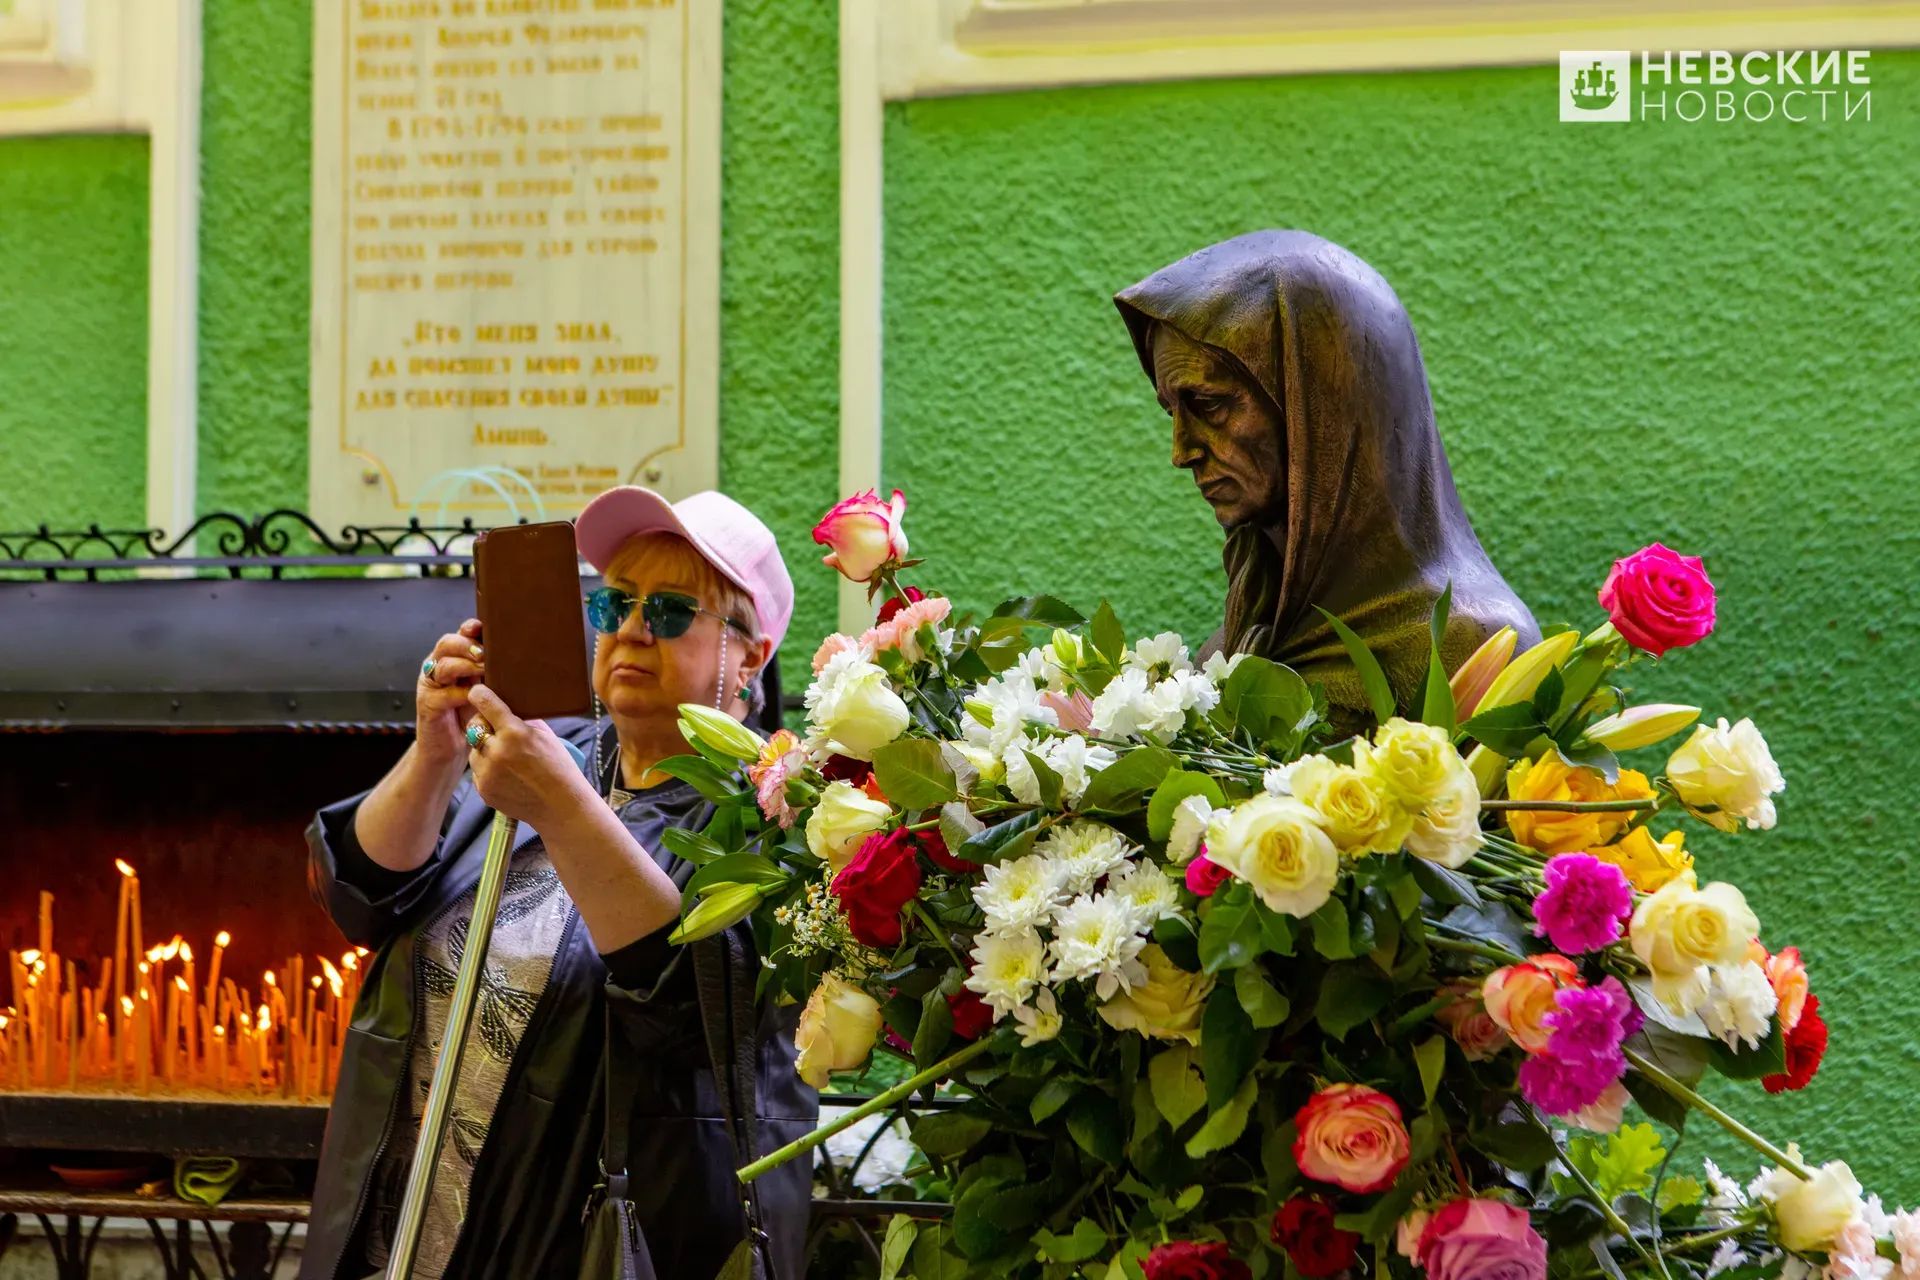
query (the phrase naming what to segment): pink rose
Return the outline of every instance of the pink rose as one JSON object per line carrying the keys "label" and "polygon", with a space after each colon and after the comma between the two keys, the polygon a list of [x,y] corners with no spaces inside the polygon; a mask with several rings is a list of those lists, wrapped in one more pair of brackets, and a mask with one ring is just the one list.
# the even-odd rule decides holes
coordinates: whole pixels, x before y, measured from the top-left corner
{"label": "pink rose", "polygon": [[1436,1212],[1428,1223],[1419,1244],[1419,1260],[1431,1280],[1543,1280],[1546,1273],[1546,1244],[1534,1230],[1525,1211],[1497,1200],[1473,1198],[1454,1201]]}
{"label": "pink rose", "polygon": [[1613,625],[1629,643],[1657,657],[1671,649],[1689,646],[1706,637],[1715,628],[1715,589],[1705,572],[1701,558],[1684,556],[1656,542],[1615,563],[1598,594],[1599,604],[1608,611]]}
{"label": "pink rose", "polygon": [[1187,865],[1184,872],[1186,886],[1199,897],[1211,897],[1221,885],[1231,878],[1231,872],[1208,858],[1203,852],[1195,856]]}
{"label": "pink rose", "polygon": [[906,506],[905,494],[895,489],[889,502],[882,502],[873,489],[839,501],[813,530],[813,541],[830,548],[822,562],[855,582],[870,582],[887,562],[903,560],[908,552],[908,540],[901,526]]}
{"label": "pink rose", "polygon": [[1341,1082],[1321,1089],[1296,1113],[1293,1152],[1298,1168],[1308,1177],[1360,1194],[1379,1192],[1389,1188],[1409,1159],[1410,1143],[1398,1104],[1384,1092],[1365,1086]]}

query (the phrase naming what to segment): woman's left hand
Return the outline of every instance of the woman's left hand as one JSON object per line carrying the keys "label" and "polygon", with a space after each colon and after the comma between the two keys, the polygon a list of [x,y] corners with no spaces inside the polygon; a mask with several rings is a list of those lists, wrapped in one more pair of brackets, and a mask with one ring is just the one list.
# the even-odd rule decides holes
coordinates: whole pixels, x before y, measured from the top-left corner
{"label": "woman's left hand", "polygon": [[582,774],[562,741],[543,720],[521,720],[493,690],[477,683],[469,692],[469,704],[491,730],[478,749],[468,752],[476,789],[491,808],[546,832],[556,818],[591,797]]}

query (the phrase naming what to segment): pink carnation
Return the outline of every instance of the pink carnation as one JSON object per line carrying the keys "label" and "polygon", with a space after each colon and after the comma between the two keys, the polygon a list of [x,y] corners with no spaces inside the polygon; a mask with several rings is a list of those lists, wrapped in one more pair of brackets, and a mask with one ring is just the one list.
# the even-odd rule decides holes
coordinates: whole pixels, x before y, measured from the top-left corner
{"label": "pink carnation", "polygon": [[1692,645],[1711,633],[1715,625],[1716,593],[1699,557],[1684,556],[1656,542],[1616,562],[1598,594],[1599,604],[1608,611],[1612,624],[1629,643],[1657,657],[1671,649]]}
{"label": "pink carnation", "polygon": [[824,669],[831,659],[840,653],[858,647],[859,642],[852,637],[839,633],[827,635],[817,650],[812,660],[812,668],[816,676]]}
{"label": "pink carnation", "polygon": [[1585,853],[1569,853],[1555,856],[1546,863],[1544,871],[1545,888],[1534,901],[1535,934],[1549,939],[1556,950],[1569,955],[1598,950],[1618,940],[1633,909],[1632,890],[1621,868]]}
{"label": "pink carnation", "polygon": [[755,785],[757,801],[762,813],[768,820],[777,822],[783,829],[791,827],[795,819],[786,797],[786,784],[790,777],[805,766],[806,756],[796,735],[789,730],[780,729],[767,741],[756,763],[748,767],[749,780]]}
{"label": "pink carnation", "polygon": [[1203,852],[1196,855],[1187,865],[1184,872],[1185,882],[1190,891],[1201,897],[1211,897],[1231,876],[1231,872],[1208,858]]}
{"label": "pink carnation", "polygon": [[908,604],[864,633],[856,643],[875,652],[896,648],[910,661],[917,661],[924,656],[916,639],[921,627],[928,625],[938,626],[951,612],[951,601],[945,597],[933,596]]}

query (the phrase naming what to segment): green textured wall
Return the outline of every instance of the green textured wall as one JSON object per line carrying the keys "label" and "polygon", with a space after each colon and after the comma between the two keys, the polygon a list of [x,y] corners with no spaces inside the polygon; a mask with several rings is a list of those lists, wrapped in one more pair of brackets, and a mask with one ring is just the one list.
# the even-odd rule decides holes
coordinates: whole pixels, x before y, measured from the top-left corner
{"label": "green textured wall", "polygon": [[915,102],[892,107],[887,118],[887,480],[911,493],[914,551],[934,557],[922,572],[969,603],[1042,587],[1084,602],[1109,594],[1132,631],[1170,627],[1202,640],[1220,617],[1219,532],[1189,480],[1169,467],[1170,433],[1108,296],[1196,247],[1258,227],[1306,227],[1346,245],[1384,272],[1412,314],[1460,489],[1490,554],[1542,619],[1598,620],[1592,596],[1612,558],[1656,539],[1706,557],[1723,602],[1718,636],[1647,673],[1642,695],[1757,719],[1788,778],[1779,831],[1740,839],[1702,834],[1703,872],[1744,886],[1773,945],[1800,944],[1834,1033],[1827,1069],[1806,1093],[1786,1100],[1725,1090],[1765,1130],[1807,1141],[1810,1155],[1848,1157],[1870,1190],[1920,1200],[1909,1099],[1920,1086],[1920,990],[1908,976],[1914,884],[1910,778],[1919,770],[1913,582],[1920,565],[1920,409],[1913,392],[1920,243],[1920,54],[1875,55],[1872,125],[1561,127],[1552,116],[1552,68],[1113,87]]}
{"label": "green textured wall", "polygon": [[[1760,720],[1790,781],[1777,834],[1701,840],[1708,870],[1746,886],[1774,942],[1803,946],[1836,1033],[1827,1072],[1798,1099],[1744,1098],[1743,1112],[1822,1155],[1849,1154],[1870,1187],[1920,1201],[1901,1104],[1915,1087],[1920,995],[1904,977],[1913,858],[1902,801],[1916,768],[1912,581],[1920,532],[1920,416],[1911,391],[1920,235],[1920,56],[1876,55],[1874,124],[1561,128],[1548,115],[1553,73],[1541,69],[1119,87],[895,105],[887,115],[887,481],[909,489],[922,576],[973,605],[1041,586],[1083,601],[1110,595],[1133,630],[1173,627],[1198,640],[1218,618],[1218,533],[1190,484],[1167,466],[1168,433],[1110,305],[1111,292],[1201,244],[1262,226],[1305,226],[1346,244],[1383,270],[1413,313],[1461,489],[1489,550],[1542,617],[1590,616],[1590,594],[1612,557],[1655,537],[1706,556],[1724,599],[1720,637],[1651,674],[1644,692]],[[730,0],[725,14],[722,477],[780,530],[800,586],[793,659],[832,624],[832,581],[813,565],[806,529],[835,496],[837,224],[836,21],[832,5]],[[143,510],[145,143],[140,138],[0,141],[0,525],[79,518],[137,522]],[[201,303],[201,507],[253,511],[305,501],[310,10],[207,0]]]}

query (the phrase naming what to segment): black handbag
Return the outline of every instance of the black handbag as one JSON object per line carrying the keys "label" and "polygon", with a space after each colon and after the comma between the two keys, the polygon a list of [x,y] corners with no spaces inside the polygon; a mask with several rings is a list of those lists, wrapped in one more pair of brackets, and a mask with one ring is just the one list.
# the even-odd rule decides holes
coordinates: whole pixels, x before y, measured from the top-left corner
{"label": "black handbag", "polygon": [[[757,1009],[745,941],[734,930],[691,945],[698,1006],[723,1120],[740,1167],[756,1159],[755,1118],[757,1110]],[[628,1143],[633,1091],[614,1053],[607,1052],[604,1074],[606,1090],[606,1128],[601,1159],[601,1179],[587,1208],[581,1280],[658,1280],[635,1209],[628,1197]],[[780,1280],[774,1273],[755,1188],[751,1183],[741,1186],[742,1239],[724,1263],[715,1280]],[[609,1008],[608,1050],[616,1044]]]}

